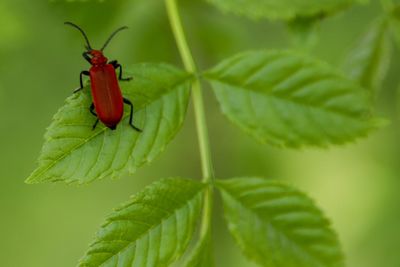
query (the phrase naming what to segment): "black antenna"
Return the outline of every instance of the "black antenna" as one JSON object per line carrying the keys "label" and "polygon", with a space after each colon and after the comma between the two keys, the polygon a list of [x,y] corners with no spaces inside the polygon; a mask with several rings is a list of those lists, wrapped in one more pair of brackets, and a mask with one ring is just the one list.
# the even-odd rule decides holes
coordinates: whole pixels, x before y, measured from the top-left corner
{"label": "black antenna", "polygon": [[89,40],[87,36],[83,30],[77,25],[71,22],[66,22],[63,24],[68,25],[69,25],[77,29],[81,32],[85,39],[87,44],[86,48],[89,50],[92,50]]}
{"label": "black antenna", "polygon": [[121,27],[114,31],[107,40],[101,49],[101,51],[103,51],[109,43],[114,36],[119,32],[123,30],[128,29],[128,27],[126,26],[122,26],[124,27]]}

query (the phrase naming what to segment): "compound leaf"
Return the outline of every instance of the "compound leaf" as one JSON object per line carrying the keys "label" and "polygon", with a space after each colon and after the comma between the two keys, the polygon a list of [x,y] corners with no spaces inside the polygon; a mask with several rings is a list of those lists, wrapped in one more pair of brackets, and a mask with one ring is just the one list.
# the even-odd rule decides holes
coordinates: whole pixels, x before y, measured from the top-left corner
{"label": "compound leaf", "polygon": [[322,62],[290,51],[259,51],[240,54],[224,61],[206,73],[205,77],[210,80],[223,112],[231,121],[262,142],[267,142],[274,145],[291,147],[314,146],[326,147],[330,144],[340,144],[352,141],[359,137],[367,135],[369,131],[377,126],[377,120],[372,118],[370,111],[370,98],[367,91],[354,82]]}
{"label": "compound leaf", "polygon": [[136,195],[127,203],[118,208],[107,218],[106,222],[101,228],[86,254],[80,262],[80,267],[94,267],[101,266],[106,267],[117,266],[121,267],[166,266],[178,259],[184,252],[194,232],[200,213],[204,188],[203,184],[190,180],[175,178],[161,180],[152,184]]}
{"label": "compound leaf", "polygon": [[217,182],[222,194],[226,220],[231,233],[245,255],[262,266],[271,267],[335,267],[344,266],[343,255],[336,235],[332,230],[329,222],[315,205],[307,196],[293,188],[277,181],[250,177],[233,179]]}
{"label": "compound leaf", "polygon": [[100,123],[95,130],[91,129],[96,119],[89,111],[89,107],[92,101],[89,86],[85,87],[82,91],[71,96],[67,100],[65,105],[58,111],[45,135],[45,142],[39,158],[39,166],[27,180],[28,183],[51,182],[59,181],[85,183],[107,177],[117,177],[128,171],[132,173],[140,166],[151,161],[160,153],[176,134],[180,128],[185,117],[190,91],[191,75],[165,64],[139,64],[127,69],[126,75],[135,77],[129,82],[119,82],[124,96],[132,101],[135,108],[134,119],[134,124],[143,130],[142,134],[135,131],[129,126],[129,108],[125,106],[125,113],[123,119],[114,131],[107,128]]}

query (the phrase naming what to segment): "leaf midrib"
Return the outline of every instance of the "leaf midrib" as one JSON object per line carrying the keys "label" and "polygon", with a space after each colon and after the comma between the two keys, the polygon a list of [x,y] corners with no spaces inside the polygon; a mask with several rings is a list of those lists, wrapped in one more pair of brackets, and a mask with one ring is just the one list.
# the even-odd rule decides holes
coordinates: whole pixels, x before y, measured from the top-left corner
{"label": "leaf midrib", "polygon": [[[242,88],[231,82],[224,80],[216,78],[209,78],[211,81],[227,85],[236,90],[241,91],[248,92],[265,97],[269,97],[277,100],[282,102],[286,102],[300,106],[303,108],[310,108],[323,111],[324,112],[347,118],[348,119],[359,122],[355,117],[345,112],[329,109],[323,106],[319,106],[314,104],[309,105],[300,101],[294,101],[293,99],[287,98],[274,94],[269,94],[255,90],[254,91],[251,87],[248,91],[246,88]],[[214,89],[217,90],[219,89]]]}

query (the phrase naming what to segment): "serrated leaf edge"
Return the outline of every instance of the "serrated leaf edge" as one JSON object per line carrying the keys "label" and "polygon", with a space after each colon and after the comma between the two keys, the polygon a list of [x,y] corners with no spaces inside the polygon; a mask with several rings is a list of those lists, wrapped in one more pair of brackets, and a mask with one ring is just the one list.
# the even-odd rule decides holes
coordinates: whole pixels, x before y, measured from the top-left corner
{"label": "serrated leaf edge", "polygon": [[[276,180],[268,179],[260,177],[248,177],[248,179],[257,179],[264,180],[271,183],[271,185],[275,185],[285,187],[295,191],[299,194],[306,198],[311,202],[313,206],[321,212],[321,218],[326,221],[328,229],[332,232],[337,240],[339,240],[338,234],[332,227],[332,223],[317,206],[314,200],[304,193],[298,190],[293,186],[287,184],[283,182]],[[240,248],[242,253],[250,260],[256,263],[259,263],[258,259],[254,256],[249,253],[247,249],[245,244],[231,232],[230,222],[225,211],[224,210],[224,215],[225,221],[229,229],[229,231],[236,243]],[[245,179],[242,177],[235,177],[237,178],[232,178],[225,180],[217,180],[215,184],[219,190],[221,194],[226,194],[242,206],[251,211],[259,220],[263,221],[259,216],[250,209],[245,206],[224,188],[224,184],[230,181],[234,180]],[[340,253],[344,262],[345,256],[342,250],[341,249]],[[342,249],[341,248],[340,243],[338,248]]]}

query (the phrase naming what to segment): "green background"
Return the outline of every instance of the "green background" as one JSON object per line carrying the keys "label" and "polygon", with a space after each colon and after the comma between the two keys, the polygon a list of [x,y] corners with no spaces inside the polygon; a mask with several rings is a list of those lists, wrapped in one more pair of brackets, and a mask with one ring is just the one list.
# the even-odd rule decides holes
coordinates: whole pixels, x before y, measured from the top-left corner
{"label": "green background", "polygon": [[[106,50],[109,59],[117,59],[124,65],[142,62],[167,62],[181,65],[166,16],[162,0],[115,0],[106,2],[3,0],[0,4],[0,178],[0,267],[56,267],[74,266],[86,249],[104,218],[113,208],[154,180],[165,177],[178,176],[199,179],[200,169],[196,135],[191,107],[183,129],[160,157],[152,164],[141,169],[134,175],[113,181],[109,180],[98,181],[86,186],[68,186],[64,184],[25,185],[24,180],[34,168],[43,140],[43,135],[53,115],[78,85],[79,72],[89,67],[81,56],[83,49],[83,39],[77,32],[63,25],[63,21],[73,21],[86,29],[93,46],[100,47],[111,32],[120,25],[127,25],[130,29],[117,37]],[[332,221],[340,236],[350,266],[371,267],[375,266],[400,267],[400,229],[399,159],[400,143],[398,100],[399,69],[397,48],[393,47],[391,68],[377,99],[377,113],[391,119],[390,125],[355,144],[324,150],[320,149],[286,150],[260,145],[226,120],[221,114],[209,87],[204,87],[212,150],[217,177],[221,178],[254,175],[286,180],[312,196]],[[290,48],[291,38],[284,24],[279,22],[253,21],[221,13],[203,1],[181,0],[181,9],[189,41],[201,69],[208,68],[222,59],[244,50],[266,48],[273,49]],[[319,29],[319,42],[311,54],[340,67],[348,52],[373,20],[383,12],[378,4],[373,2],[369,5],[355,7],[323,21]],[[242,257],[228,233],[222,219],[222,211],[219,202],[215,212],[214,243],[217,266],[254,266]]]}

